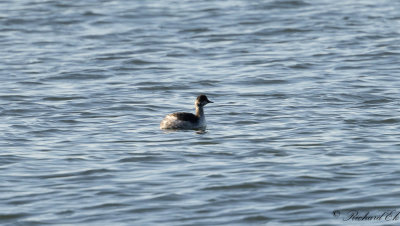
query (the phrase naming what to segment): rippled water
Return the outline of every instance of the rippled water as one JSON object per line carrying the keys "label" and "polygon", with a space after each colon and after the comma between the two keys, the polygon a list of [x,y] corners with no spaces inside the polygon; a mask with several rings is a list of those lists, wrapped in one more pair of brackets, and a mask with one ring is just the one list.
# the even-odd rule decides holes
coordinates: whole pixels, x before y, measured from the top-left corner
{"label": "rippled water", "polygon": [[[5,225],[40,225],[47,224],[80,225],[315,225],[367,224],[366,220],[346,219],[352,211],[379,213],[388,210],[400,210],[400,153],[399,109],[400,65],[400,1],[331,1],[325,0],[201,1],[104,1],[6,0],[0,2],[0,148],[0,224]],[[176,111],[193,111],[194,98],[202,92],[216,103],[206,106],[208,129],[202,133],[192,131],[166,132],[159,129],[159,123],[164,115]],[[400,220],[385,221],[374,219],[373,224],[399,224]]]}

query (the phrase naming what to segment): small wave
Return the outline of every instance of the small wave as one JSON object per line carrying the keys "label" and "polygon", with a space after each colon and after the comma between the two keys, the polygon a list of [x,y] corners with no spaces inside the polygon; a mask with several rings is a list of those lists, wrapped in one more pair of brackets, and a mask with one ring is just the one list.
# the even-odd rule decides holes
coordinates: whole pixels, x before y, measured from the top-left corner
{"label": "small wave", "polygon": [[269,10],[274,9],[285,9],[298,8],[303,7],[311,5],[310,4],[304,1],[300,0],[277,0],[273,1],[269,1],[265,3],[259,4],[255,4],[256,9],[265,9]]}
{"label": "small wave", "polygon": [[261,181],[259,182],[249,182],[237,184],[229,185],[211,186],[203,188],[202,190],[231,190],[254,189],[262,187],[264,187],[268,184],[265,182]]}
{"label": "small wave", "polygon": [[11,155],[8,154],[4,155],[0,155],[0,165],[3,166],[9,164],[11,164],[24,161],[24,160],[28,160],[26,159],[28,158],[15,155]]}
{"label": "small wave", "polygon": [[258,222],[263,222],[271,220],[271,218],[261,215],[257,215],[255,216],[251,216],[243,218],[242,221],[247,222],[253,223]]}
{"label": "small wave", "polygon": [[90,210],[101,209],[103,212],[106,209],[112,209],[124,207],[130,206],[128,205],[123,203],[107,202],[109,203],[104,203],[96,205],[90,206],[84,208],[82,208],[86,210]]}
{"label": "small wave", "polygon": [[142,156],[140,157],[132,157],[124,158],[117,161],[120,162],[125,163],[128,162],[148,162],[159,161],[162,159],[158,156]]}
{"label": "small wave", "polygon": [[129,64],[140,65],[144,65],[157,63],[158,62],[154,62],[140,59],[131,59],[133,60],[129,60],[125,62]]}
{"label": "small wave", "polygon": [[299,210],[311,208],[310,207],[309,205],[286,205],[281,207],[280,207],[274,210],[281,211]]}
{"label": "small wave", "polygon": [[72,100],[83,99],[87,99],[86,97],[78,96],[52,96],[50,97],[46,97],[42,98],[42,100],[47,101],[65,101]]}
{"label": "small wave", "polygon": [[60,173],[47,174],[43,175],[38,175],[38,178],[46,179],[59,178],[64,178],[80,176],[88,176],[92,175],[101,174],[112,172],[111,170],[105,169],[88,169],[90,170],[85,170],[72,172]]}
{"label": "small wave", "polygon": [[312,32],[313,30],[308,29],[290,28],[278,28],[280,29],[266,28],[268,29],[263,29],[255,32],[253,33],[254,35],[263,36],[269,36],[282,35],[286,35],[300,33]]}
{"label": "small wave", "polygon": [[15,95],[11,94],[9,95],[0,95],[0,100],[13,101],[21,101],[26,100],[30,98],[31,98],[31,96],[21,95]]}
{"label": "small wave", "polygon": [[210,29],[208,28],[186,28],[188,29],[183,29],[178,32],[182,33],[202,33],[210,31]]}
{"label": "small wave", "polygon": [[260,78],[256,78],[254,79],[247,79],[244,81],[243,82],[244,84],[253,85],[270,85],[285,84],[290,83],[286,80],[280,79],[268,79]]}
{"label": "small wave", "polygon": [[175,84],[174,86],[168,85],[162,86],[164,85],[152,86],[146,86],[138,87],[138,90],[149,91],[162,91],[175,90],[173,91],[180,90],[190,90],[191,87],[187,86],[188,85],[183,85]]}
{"label": "small wave", "polygon": [[386,124],[396,124],[400,122],[400,119],[398,118],[388,118],[384,119],[348,119],[343,121],[348,124],[353,124],[365,126],[373,125]]}
{"label": "small wave", "polygon": [[9,213],[11,214],[0,213],[0,220],[2,221],[11,220],[15,220],[23,218],[29,216],[29,214],[27,213]]}
{"label": "small wave", "polygon": [[104,71],[92,71],[94,72],[90,72],[84,73],[86,72],[73,73],[69,73],[63,72],[65,73],[60,73],[60,75],[50,76],[42,79],[42,81],[61,80],[94,80],[105,79],[109,77],[108,75],[104,75]]}

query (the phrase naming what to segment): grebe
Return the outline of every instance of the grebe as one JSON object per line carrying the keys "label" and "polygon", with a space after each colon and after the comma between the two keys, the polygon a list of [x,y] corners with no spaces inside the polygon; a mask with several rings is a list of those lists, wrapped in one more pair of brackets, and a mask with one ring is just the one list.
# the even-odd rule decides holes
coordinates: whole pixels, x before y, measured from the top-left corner
{"label": "grebe", "polygon": [[161,121],[160,125],[160,129],[205,129],[206,127],[206,122],[203,108],[206,104],[210,103],[214,103],[212,101],[208,100],[208,99],[205,95],[202,95],[198,96],[195,102],[196,114],[182,112],[178,112],[170,114],[169,114]]}

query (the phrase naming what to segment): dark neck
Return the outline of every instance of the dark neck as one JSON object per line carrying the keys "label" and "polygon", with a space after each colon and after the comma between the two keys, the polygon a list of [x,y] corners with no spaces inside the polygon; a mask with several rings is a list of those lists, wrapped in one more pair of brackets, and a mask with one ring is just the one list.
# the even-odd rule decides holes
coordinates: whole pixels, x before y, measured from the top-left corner
{"label": "dark neck", "polygon": [[200,117],[204,117],[204,113],[203,106],[197,106],[196,104],[196,116],[202,118]]}

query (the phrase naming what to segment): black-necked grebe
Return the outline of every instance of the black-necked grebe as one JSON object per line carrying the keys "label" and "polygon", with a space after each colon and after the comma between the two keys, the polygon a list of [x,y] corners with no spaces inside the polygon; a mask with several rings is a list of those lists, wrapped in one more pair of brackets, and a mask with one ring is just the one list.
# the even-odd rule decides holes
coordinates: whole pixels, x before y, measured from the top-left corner
{"label": "black-necked grebe", "polygon": [[206,127],[206,122],[203,108],[206,104],[210,103],[214,103],[212,101],[208,100],[208,99],[205,95],[201,95],[199,96],[198,96],[195,102],[196,112],[196,114],[182,112],[178,112],[170,114],[169,114],[161,121],[160,126],[161,129],[205,129]]}

